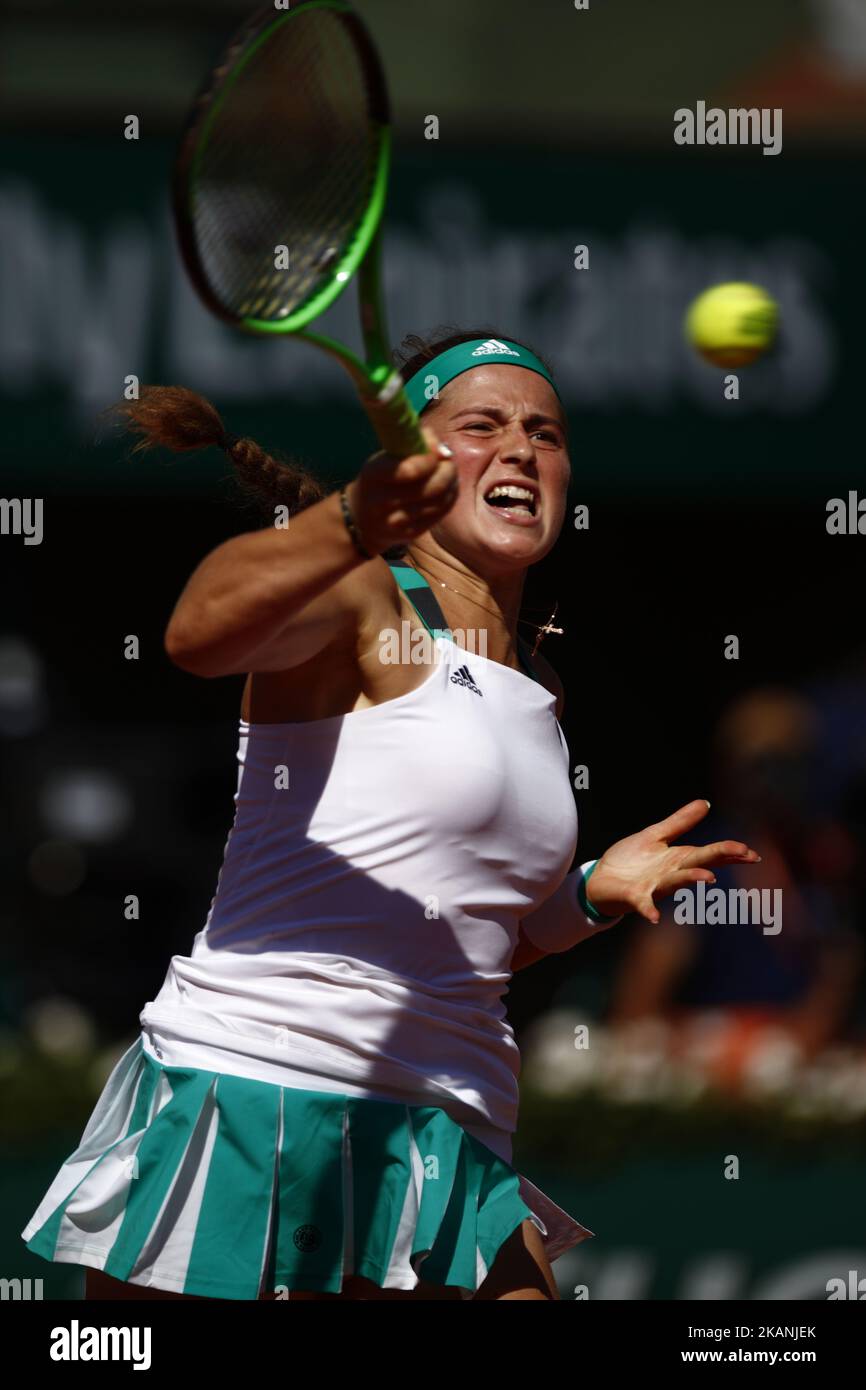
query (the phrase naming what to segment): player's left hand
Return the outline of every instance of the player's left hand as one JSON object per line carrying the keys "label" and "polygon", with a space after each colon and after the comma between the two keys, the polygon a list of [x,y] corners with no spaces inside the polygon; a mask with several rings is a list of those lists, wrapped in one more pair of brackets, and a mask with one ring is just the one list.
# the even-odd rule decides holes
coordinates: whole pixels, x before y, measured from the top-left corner
{"label": "player's left hand", "polygon": [[702,881],[713,884],[717,881],[709,866],[760,862],[760,855],[743,843],[727,840],[703,846],[671,846],[669,842],[688,832],[706,816],[710,803],[701,798],[686,804],[667,818],[613,844],[600,858],[587,883],[588,900],[605,916],[618,916],[635,911],[655,925],[661,917],[653,898],[669,896],[679,888]]}

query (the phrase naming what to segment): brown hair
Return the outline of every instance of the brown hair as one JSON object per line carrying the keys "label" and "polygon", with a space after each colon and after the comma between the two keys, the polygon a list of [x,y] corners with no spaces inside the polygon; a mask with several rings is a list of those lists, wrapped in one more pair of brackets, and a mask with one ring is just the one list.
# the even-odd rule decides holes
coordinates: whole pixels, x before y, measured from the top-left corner
{"label": "brown hair", "polygon": [[[123,422],[127,430],[139,436],[133,454],[161,446],[180,453],[214,446],[224,449],[234,466],[236,480],[243,491],[271,521],[275,506],[285,506],[290,516],[298,513],[329,495],[324,481],[296,457],[288,458],[267,452],[251,438],[229,435],[216,408],[206,398],[184,387],[144,385],[137,400],[124,401],[110,408],[109,413]],[[441,325],[424,337],[409,333],[392,356],[405,382],[439,353],[462,342],[478,338],[509,336],[491,326],[463,331],[453,325]],[[400,545],[384,553],[386,559],[396,559],[406,551]],[[549,369],[542,355],[531,349]]]}

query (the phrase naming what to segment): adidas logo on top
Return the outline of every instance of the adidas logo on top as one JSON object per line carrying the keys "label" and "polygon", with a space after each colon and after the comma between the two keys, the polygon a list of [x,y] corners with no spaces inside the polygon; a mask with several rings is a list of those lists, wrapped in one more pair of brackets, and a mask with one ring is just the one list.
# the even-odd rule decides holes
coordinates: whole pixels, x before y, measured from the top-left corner
{"label": "adidas logo on top", "polygon": [[506,344],[498,340],[490,339],[475,349],[471,355],[475,356],[495,354],[505,354],[519,357],[519,353],[511,348]]}
{"label": "adidas logo on top", "polygon": [[482,692],[475,683],[467,666],[465,664],[458,667],[457,672],[450,677],[451,682],[459,684],[470,689],[475,693],[482,697]]}

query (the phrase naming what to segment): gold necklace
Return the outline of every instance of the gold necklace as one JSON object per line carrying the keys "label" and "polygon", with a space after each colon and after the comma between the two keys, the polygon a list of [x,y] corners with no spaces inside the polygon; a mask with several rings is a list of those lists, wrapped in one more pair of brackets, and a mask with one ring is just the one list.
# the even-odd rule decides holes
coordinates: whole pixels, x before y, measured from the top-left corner
{"label": "gold necklace", "polygon": [[[502,620],[502,613],[489,609],[486,605],[482,605],[479,601],[470,596],[458,591],[451,586],[433,576],[433,581],[441,586],[446,588],[460,596],[465,598],[479,606],[485,611]],[[422,567],[413,560],[411,563],[418,571],[423,573]]]}
{"label": "gold necklace", "polygon": [[[558,607],[558,601],[548,622],[541,627],[528,622],[527,625],[534,627],[537,634],[531,655],[534,657],[544,636],[550,633],[564,634],[564,629],[551,626]],[[444,582],[439,580],[432,576],[435,583],[474,603],[493,616],[502,619],[502,614],[490,609],[472,597],[464,594]],[[422,573],[424,569],[413,559],[409,559],[412,566]]]}

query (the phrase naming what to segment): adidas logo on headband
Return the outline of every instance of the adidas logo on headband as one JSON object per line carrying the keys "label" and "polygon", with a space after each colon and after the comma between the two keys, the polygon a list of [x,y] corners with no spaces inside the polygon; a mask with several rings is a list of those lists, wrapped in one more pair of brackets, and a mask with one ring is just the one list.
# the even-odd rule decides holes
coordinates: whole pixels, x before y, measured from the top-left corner
{"label": "adidas logo on headband", "polygon": [[495,354],[505,354],[520,357],[519,353],[509,347],[505,343],[492,339],[485,342],[471,353],[473,357],[482,355]]}
{"label": "adidas logo on headband", "polygon": [[[435,355],[421,367],[405,382],[404,388],[411,405],[419,414],[429,406],[432,399],[438,399],[438,392],[463,373],[483,365],[483,358],[498,359],[503,366],[513,359],[512,365],[541,374],[557,391],[549,370],[526,345],[518,348],[509,342],[493,338],[483,341],[479,338],[462,342]],[[435,386],[435,395],[428,395],[428,387]]]}

